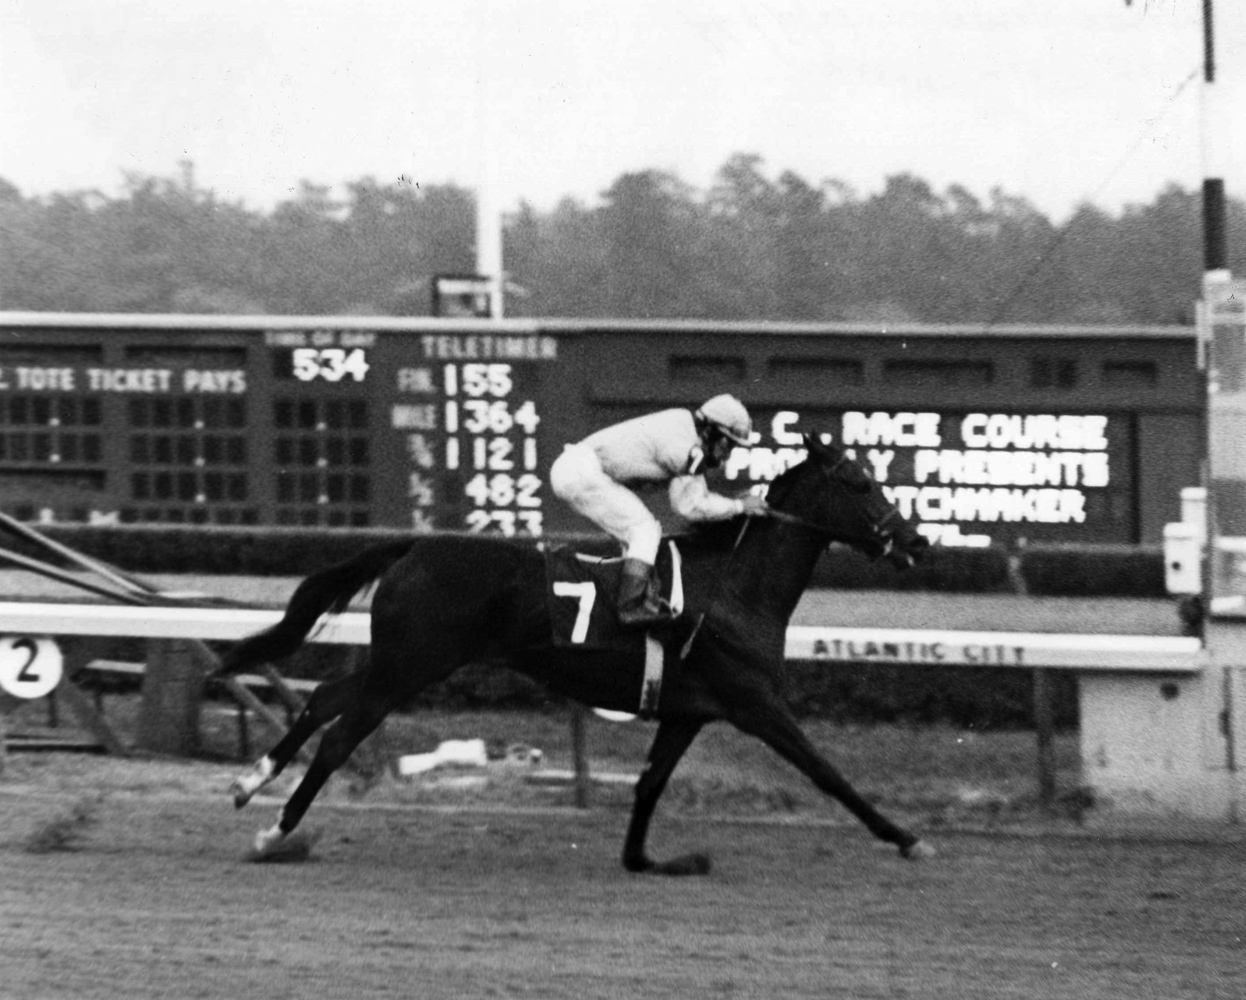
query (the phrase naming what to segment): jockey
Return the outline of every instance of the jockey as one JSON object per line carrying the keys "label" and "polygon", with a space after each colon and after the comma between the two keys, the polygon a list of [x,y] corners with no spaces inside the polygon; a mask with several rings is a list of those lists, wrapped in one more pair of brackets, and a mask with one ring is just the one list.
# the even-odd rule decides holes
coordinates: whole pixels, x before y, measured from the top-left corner
{"label": "jockey", "polygon": [[731,395],[722,394],[707,401],[696,412],[680,408],[664,410],[601,429],[576,444],[568,445],[550,468],[550,484],[555,494],[622,543],[624,556],[618,602],[618,618],[624,626],[646,626],[671,619],[670,607],[660,597],[653,570],[661,540],[661,527],[657,520],[626,483],[668,482],[671,508],[690,522],[725,520],[741,515],[763,515],[767,509],[764,499],[751,495],[736,499],[710,492],[703,473],[722,464],[733,445],[748,446],[752,424],[745,406]]}

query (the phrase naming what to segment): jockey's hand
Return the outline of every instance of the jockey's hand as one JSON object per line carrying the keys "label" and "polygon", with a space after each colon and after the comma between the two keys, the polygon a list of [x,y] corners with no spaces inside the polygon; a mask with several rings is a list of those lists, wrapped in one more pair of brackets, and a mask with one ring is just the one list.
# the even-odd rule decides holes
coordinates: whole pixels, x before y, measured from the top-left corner
{"label": "jockey's hand", "polygon": [[739,498],[743,505],[743,515],[753,517],[765,517],[769,512],[769,505],[763,497],[750,493],[746,493]]}

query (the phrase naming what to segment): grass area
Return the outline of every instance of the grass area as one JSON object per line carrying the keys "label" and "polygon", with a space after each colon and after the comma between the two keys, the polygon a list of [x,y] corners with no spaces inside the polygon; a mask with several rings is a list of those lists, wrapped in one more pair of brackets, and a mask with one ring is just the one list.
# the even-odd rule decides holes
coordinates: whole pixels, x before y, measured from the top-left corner
{"label": "grass area", "polygon": [[[859,790],[880,807],[926,825],[1027,821],[1037,816],[1037,755],[1032,732],[981,733],[944,726],[845,726],[809,719],[804,730]],[[491,766],[482,774],[445,768],[413,779],[397,776],[396,763],[400,755],[430,751],[444,740],[482,739],[495,750],[519,743],[542,750],[542,768],[571,770],[574,762],[568,712],[475,711],[396,714],[363,746],[324,793],[325,797],[428,804],[501,801],[520,806],[573,804],[570,787],[538,787],[524,780],[532,766]],[[678,766],[662,803],[663,810],[694,815],[843,817],[844,813],[768,747],[720,722],[706,728]],[[173,761],[122,760],[61,753],[12,753],[8,759],[7,780],[85,792],[92,788],[138,794],[166,791],[224,793],[229,777],[241,769],[235,713],[222,703],[207,703],[201,719],[202,758],[196,765]],[[587,723],[588,756],[593,773],[636,775],[643,765],[656,725],[647,722],[611,723],[589,715]],[[1058,786],[1068,803],[1076,803],[1080,764],[1075,733],[1057,737]],[[106,716],[125,741],[133,742],[140,698],[126,694],[106,699]],[[68,722],[56,731],[46,729],[46,707],[30,702],[9,716],[8,730],[72,735]],[[632,803],[629,785],[596,784],[593,807],[625,809]],[[252,720],[253,757],[272,745],[273,734]],[[271,790],[278,797],[288,793],[301,770],[294,767]]]}
{"label": "grass area", "polygon": [[[977,733],[948,727],[846,726],[809,719],[803,726],[810,738],[863,794],[882,807],[938,823],[974,817],[999,821],[1033,814],[1037,801],[1037,758],[1034,735],[1026,732]],[[664,807],[686,813],[727,813],[735,815],[808,814],[831,816],[841,812],[798,771],[759,741],[721,723],[706,727],[678,766],[664,799]],[[449,739],[471,734],[504,742],[517,737],[543,750],[552,766],[570,768],[572,757],[568,724],[563,716],[543,716],[535,726],[528,715],[468,713],[419,720]],[[613,724],[594,718],[589,723],[587,744],[594,771],[636,774],[642,765],[656,726],[640,722]],[[1074,792],[1079,784],[1080,761],[1076,733],[1057,738],[1057,760],[1061,791]],[[596,799],[630,805],[630,789],[615,787],[598,790]]]}

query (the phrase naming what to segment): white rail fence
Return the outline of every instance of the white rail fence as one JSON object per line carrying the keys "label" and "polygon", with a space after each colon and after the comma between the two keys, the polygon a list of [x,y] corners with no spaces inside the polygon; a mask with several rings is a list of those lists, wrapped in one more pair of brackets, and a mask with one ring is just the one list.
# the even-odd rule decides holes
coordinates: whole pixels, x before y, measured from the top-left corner
{"label": "white rail fence", "polygon": [[[1053,729],[1046,677],[1053,668],[1078,673],[1083,782],[1125,799],[1137,799],[1145,810],[1153,807],[1218,816],[1226,799],[1217,776],[1208,774],[1206,761],[1219,750],[1200,751],[1208,693],[1216,685],[1202,641],[1194,637],[871,628],[828,626],[792,626],[786,633],[786,654],[789,660],[898,666],[1012,668],[1033,670],[1039,798],[1045,805],[1054,801],[1056,788]],[[10,602],[0,602],[0,635],[123,637],[153,640],[236,641],[278,622],[281,610]],[[308,641],[363,648],[370,642],[370,614],[349,610],[320,621]],[[577,804],[587,805],[589,784],[583,712],[572,711]],[[231,681],[238,702],[277,725],[281,722],[243,686]],[[292,696],[279,676],[249,679],[275,688],[290,706]],[[239,725],[245,729],[245,707],[239,708]],[[99,726],[101,739],[109,739],[106,725]]]}
{"label": "white rail fence", "polygon": [[[857,628],[830,626],[792,626],[787,631],[786,654],[789,659],[852,663],[871,662],[919,666],[1034,667],[1137,672],[1195,672],[1205,664],[1201,640],[1191,637]],[[277,622],[283,614],[278,610],[219,608],[196,608],[0,602],[0,634],[70,635],[236,641]],[[370,614],[350,611],[324,619],[310,638],[312,642],[365,646],[370,642]]]}

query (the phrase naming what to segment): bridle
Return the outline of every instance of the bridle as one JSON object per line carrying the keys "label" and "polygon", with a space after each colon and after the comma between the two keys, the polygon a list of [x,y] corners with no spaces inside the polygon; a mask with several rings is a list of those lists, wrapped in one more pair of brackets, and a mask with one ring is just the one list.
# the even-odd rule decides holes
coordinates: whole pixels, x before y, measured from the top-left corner
{"label": "bridle", "polygon": [[[871,523],[869,541],[877,542],[882,548],[880,558],[888,556],[895,546],[894,532],[887,530],[886,525],[894,518],[903,519],[898,510],[892,506],[885,515],[876,522]],[[779,510],[771,508],[766,511],[764,517],[784,523],[814,531],[825,536],[829,539],[840,536],[840,532],[825,525]]]}
{"label": "bridle", "polygon": [[[895,545],[894,532],[887,529],[887,525],[893,518],[903,521],[903,517],[895,506],[891,506],[881,518],[870,524],[868,541],[874,542],[881,546],[882,551],[879,558],[884,558],[891,553]],[[775,508],[768,508],[764,516],[770,519],[816,532],[829,538],[840,535],[838,531],[827,526]],[[828,482],[833,482],[837,471],[850,460],[846,454],[842,454],[832,466],[821,466],[821,470]]]}
{"label": "bridle", "polygon": [[[761,517],[813,531],[830,539],[843,536],[839,532],[824,525],[772,507],[768,507]],[[898,509],[892,506],[883,517],[870,525],[871,537],[865,540],[875,542],[881,546],[880,559],[888,556],[894,548],[894,534],[886,529],[887,523],[894,517],[904,520]],[[717,589],[710,603],[711,610],[717,605],[719,596],[729,577],[729,570],[750,526],[756,518],[746,516],[729,554],[726,569],[719,578]],[[706,617],[707,611],[698,617],[680,651],[680,660],[686,659]],[[829,482],[833,482],[836,473],[849,459],[846,454],[842,454],[831,467],[819,466]]]}

